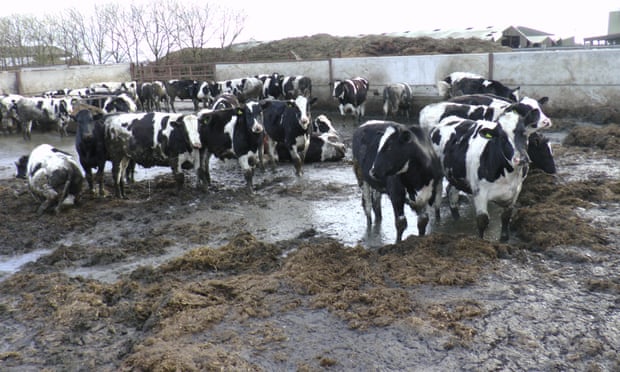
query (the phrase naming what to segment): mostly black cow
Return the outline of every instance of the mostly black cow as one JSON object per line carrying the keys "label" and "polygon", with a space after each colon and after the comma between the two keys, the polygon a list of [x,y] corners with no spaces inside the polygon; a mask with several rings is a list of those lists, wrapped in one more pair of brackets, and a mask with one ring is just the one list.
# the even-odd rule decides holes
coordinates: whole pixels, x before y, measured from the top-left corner
{"label": "mostly black cow", "polygon": [[508,87],[499,81],[485,78],[483,76],[467,72],[454,72],[442,80],[437,82],[437,88],[440,95],[447,98],[452,97],[470,94],[491,94],[507,98],[515,102],[519,101],[519,87],[513,89]]}
{"label": "mostly black cow", "polygon": [[105,145],[103,118],[104,113],[88,109],[82,109],[76,114],[72,116],[77,125],[76,130],[75,145],[80,164],[85,173],[90,192],[94,192],[94,184],[93,180],[92,169],[97,168],[95,179],[98,185],[98,191],[100,196],[104,195],[103,185],[104,171],[105,165],[108,158]]}
{"label": "mostly black cow", "polygon": [[22,178],[27,178],[29,190],[35,199],[41,203],[37,210],[37,214],[41,215],[50,208],[54,208],[55,213],[59,212],[62,204],[69,195],[73,196],[73,201],[74,205],[78,205],[83,183],[83,176],[79,166],[75,161],[70,154],[56,148],[47,144],[43,144],[34,148],[29,156],[22,156],[16,164],[17,168],[17,177]]}
{"label": "mostly black cow", "polygon": [[203,147],[200,152],[200,177],[206,184],[210,183],[209,161],[212,154],[221,159],[238,159],[239,164],[243,171],[249,193],[253,191],[253,176],[255,167],[262,164],[264,129],[260,122],[261,114],[261,108],[258,102],[253,101],[241,104],[232,100],[224,102],[223,97],[220,97],[223,106],[231,104],[231,107],[224,107],[215,110],[209,109],[201,110],[198,115],[200,137]]}
{"label": "mostly black cow", "polygon": [[413,107],[413,96],[411,86],[407,83],[395,83],[387,85],[383,90],[383,106],[384,120],[391,116],[394,120],[398,114],[405,116],[408,122],[410,119],[410,112]]}
{"label": "mostly black cow", "polygon": [[429,221],[428,208],[440,202],[442,187],[442,173],[439,159],[432,146],[426,133],[417,126],[408,127],[391,121],[369,121],[357,128],[352,138],[353,167],[359,185],[362,189],[362,203],[369,229],[372,224],[372,211],[375,215],[375,223],[380,223],[382,218],[381,207],[381,194],[387,194],[391,201],[394,213],[396,232],[396,242],[400,241],[407,226],[407,220],[403,210],[406,202],[418,214],[418,234],[424,235]]}
{"label": "mostly black cow", "polygon": [[198,111],[199,107],[199,100],[198,95],[200,88],[203,83],[195,80],[169,80],[165,86],[169,99],[170,108],[173,112],[177,112],[174,106],[175,99],[190,99],[192,102],[194,111]]}
{"label": "mostly black cow", "polygon": [[303,174],[302,165],[304,161],[305,154],[309,146],[310,134],[310,126],[309,107],[317,99],[315,98],[309,101],[305,96],[299,96],[294,100],[288,100],[284,101],[274,100],[263,100],[261,103],[263,110],[263,122],[267,138],[267,145],[269,156],[269,160],[274,168],[277,160],[277,154],[276,147],[280,142],[288,151],[294,164],[296,173],[299,177]]}
{"label": "mostly black cow", "polygon": [[201,145],[198,129],[198,121],[196,115],[190,114],[155,113],[124,113],[107,115],[104,121],[106,150],[112,162],[112,170],[116,197],[126,198],[123,177],[129,164],[133,161],[146,168],[157,166],[167,166],[171,167],[177,186],[178,191],[184,183],[184,174],[182,170],[192,166],[197,176],[200,163],[199,152]]}
{"label": "mostly black cow", "polygon": [[478,236],[483,237],[489,223],[488,206],[489,201],[493,201],[504,209],[501,215],[501,241],[507,241],[509,237],[509,226],[514,206],[528,171],[527,140],[525,128],[522,118],[513,110],[502,115],[503,123],[480,120],[474,121],[453,116],[445,118],[430,130],[430,136],[433,146],[440,157],[445,176],[448,181],[448,198],[453,217],[458,218],[459,214],[458,210],[459,190],[471,195],[477,218]]}
{"label": "mostly black cow", "polygon": [[355,77],[355,78],[344,80],[337,80],[334,82],[332,96],[338,99],[339,105],[338,107],[341,115],[352,114],[357,120],[360,124],[365,112],[365,107],[366,99],[369,87],[369,82],[366,78],[360,77]]}
{"label": "mostly black cow", "polygon": [[280,74],[276,73],[272,73],[271,75],[264,74],[255,76],[263,82],[263,92],[261,98],[272,99],[278,99],[282,98],[282,78]]}

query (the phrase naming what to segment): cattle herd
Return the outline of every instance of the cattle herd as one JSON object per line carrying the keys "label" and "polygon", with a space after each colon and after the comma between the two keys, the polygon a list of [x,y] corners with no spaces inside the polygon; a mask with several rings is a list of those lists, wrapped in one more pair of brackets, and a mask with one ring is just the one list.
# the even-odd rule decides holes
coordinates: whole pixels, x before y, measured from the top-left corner
{"label": "cattle herd", "polygon": [[[292,161],[297,176],[303,176],[303,162],[335,161],[345,158],[346,145],[326,114],[311,118],[311,106],[317,100],[312,95],[312,81],[306,76],[284,76],[274,73],[224,81],[172,80],[168,81],[104,83],[94,84],[86,88],[47,92],[40,97],[0,96],[0,117],[3,131],[19,130],[25,140],[29,140],[32,125],[53,125],[64,137],[69,120],[76,123],[75,147],[79,158],[77,162],[68,154],[45,144],[36,147],[29,156],[22,156],[16,163],[18,177],[27,178],[31,194],[41,202],[38,213],[51,209],[57,212],[67,196],[72,195],[77,204],[85,178],[91,193],[98,185],[98,194],[102,196],[105,163],[111,162],[115,197],[125,198],[125,186],[132,181],[134,165],[171,167],[178,189],[184,187],[184,170],[192,170],[196,185],[210,185],[209,159],[213,156],[220,159],[236,159],[244,175],[248,191],[253,192],[253,175],[256,167],[274,166],[279,161]],[[478,233],[482,239],[489,223],[487,206],[490,200],[502,207],[500,240],[508,240],[510,218],[530,165],[554,174],[555,166],[548,140],[536,131],[552,126],[542,109],[547,97],[538,100],[521,96],[519,88],[512,89],[499,82],[471,73],[455,72],[437,83],[438,92],[446,99],[421,108],[417,125],[398,123],[400,117],[409,124],[413,100],[411,85],[403,82],[388,84],[383,89],[383,120],[363,120],[369,81],[364,76],[333,81],[332,95],[342,116],[352,115],[359,125],[352,136],[353,169],[362,193],[362,203],[368,226],[381,221],[381,197],[387,193],[393,208],[398,242],[407,226],[403,207],[407,204],[418,214],[418,233],[425,235],[431,209],[439,219],[444,180],[448,183],[446,194],[452,216],[458,218],[459,192],[470,195],[475,210]],[[190,113],[176,113],[175,99],[192,100],[194,110]]]}

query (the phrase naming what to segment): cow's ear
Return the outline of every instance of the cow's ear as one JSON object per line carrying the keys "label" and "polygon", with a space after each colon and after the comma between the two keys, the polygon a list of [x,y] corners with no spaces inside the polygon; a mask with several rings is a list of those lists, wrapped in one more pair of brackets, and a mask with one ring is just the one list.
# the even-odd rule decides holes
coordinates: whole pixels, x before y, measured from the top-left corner
{"label": "cow's ear", "polygon": [[550,97],[545,96],[545,97],[540,98],[538,101],[540,105],[542,105],[548,102],[549,98]]}

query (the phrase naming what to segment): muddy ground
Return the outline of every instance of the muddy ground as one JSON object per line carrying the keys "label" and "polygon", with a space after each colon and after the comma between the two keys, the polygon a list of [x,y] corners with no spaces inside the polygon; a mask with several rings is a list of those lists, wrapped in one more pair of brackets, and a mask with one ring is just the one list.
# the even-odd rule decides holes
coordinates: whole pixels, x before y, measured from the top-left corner
{"label": "muddy ground", "polygon": [[[128,201],[86,194],[79,209],[68,204],[59,215],[35,216],[36,205],[22,180],[0,179],[0,253],[3,257],[40,256],[17,271],[3,276],[0,283],[0,370],[8,371],[72,370],[83,371],[334,370],[487,370],[620,371],[620,178],[616,164],[620,155],[619,125],[566,126],[569,134],[554,146],[559,174],[551,177],[534,170],[528,175],[513,223],[513,238],[505,244],[475,237],[473,220],[469,231],[450,231],[450,219],[426,237],[410,236],[400,244],[345,244],[309,224],[296,225],[287,239],[274,238],[243,211],[276,211],[277,205],[296,206],[360,196],[356,186],[327,179],[312,185],[295,179],[290,168],[258,177],[255,194],[247,195],[241,182],[218,182],[206,192],[187,187],[178,195],[168,173],[129,186]],[[336,171],[351,172],[349,156],[341,163],[316,165],[307,172]],[[392,224],[389,212],[382,224]]]}

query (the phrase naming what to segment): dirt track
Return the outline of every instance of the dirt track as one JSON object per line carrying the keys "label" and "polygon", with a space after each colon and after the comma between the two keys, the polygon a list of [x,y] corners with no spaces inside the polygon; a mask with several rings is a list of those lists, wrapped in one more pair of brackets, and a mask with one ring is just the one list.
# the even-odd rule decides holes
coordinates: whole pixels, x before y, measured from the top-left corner
{"label": "dirt track", "polygon": [[[556,178],[534,171],[528,176],[513,225],[515,239],[506,244],[476,238],[472,232],[454,233],[439,229],[426,237],[411,236],[400,244],[368,249],[361,245],[346,245],[309,226],[298,226],[293,239],[273,240],[242,212],[246,210],[272,210],[278,202],[286,206],[328,200],[335,204],[359,190],[328,179],[312,188],[281,172],[263,177],[254,196],[246,194],[241,183],[222,184],[206,193],[191,189],[174,196],[174,182],[166,175],[132,185],[126,201],[87,195],[79,209],[69,206],[58,216],[35,217],[35,205],[21,180],[0,179],[2,214],[0,255],[12,255],[50,249],[38,259],[2,281],[0,288],[0,369],[9,371],[48,370],[316,370],[620,370],[620,182],[617,169],[608,169],[600,164],[617,164],[619,130],[617,124],[601,128],[576,129],[567,136],[567,144],[554,146],[560,174]],[[324,164],[312,170],[337,169],[351,171],[347,160],[338,165]],[[113,272],[96,280],[98,271]],[[229,214],[231,207],[242,213]]]}

